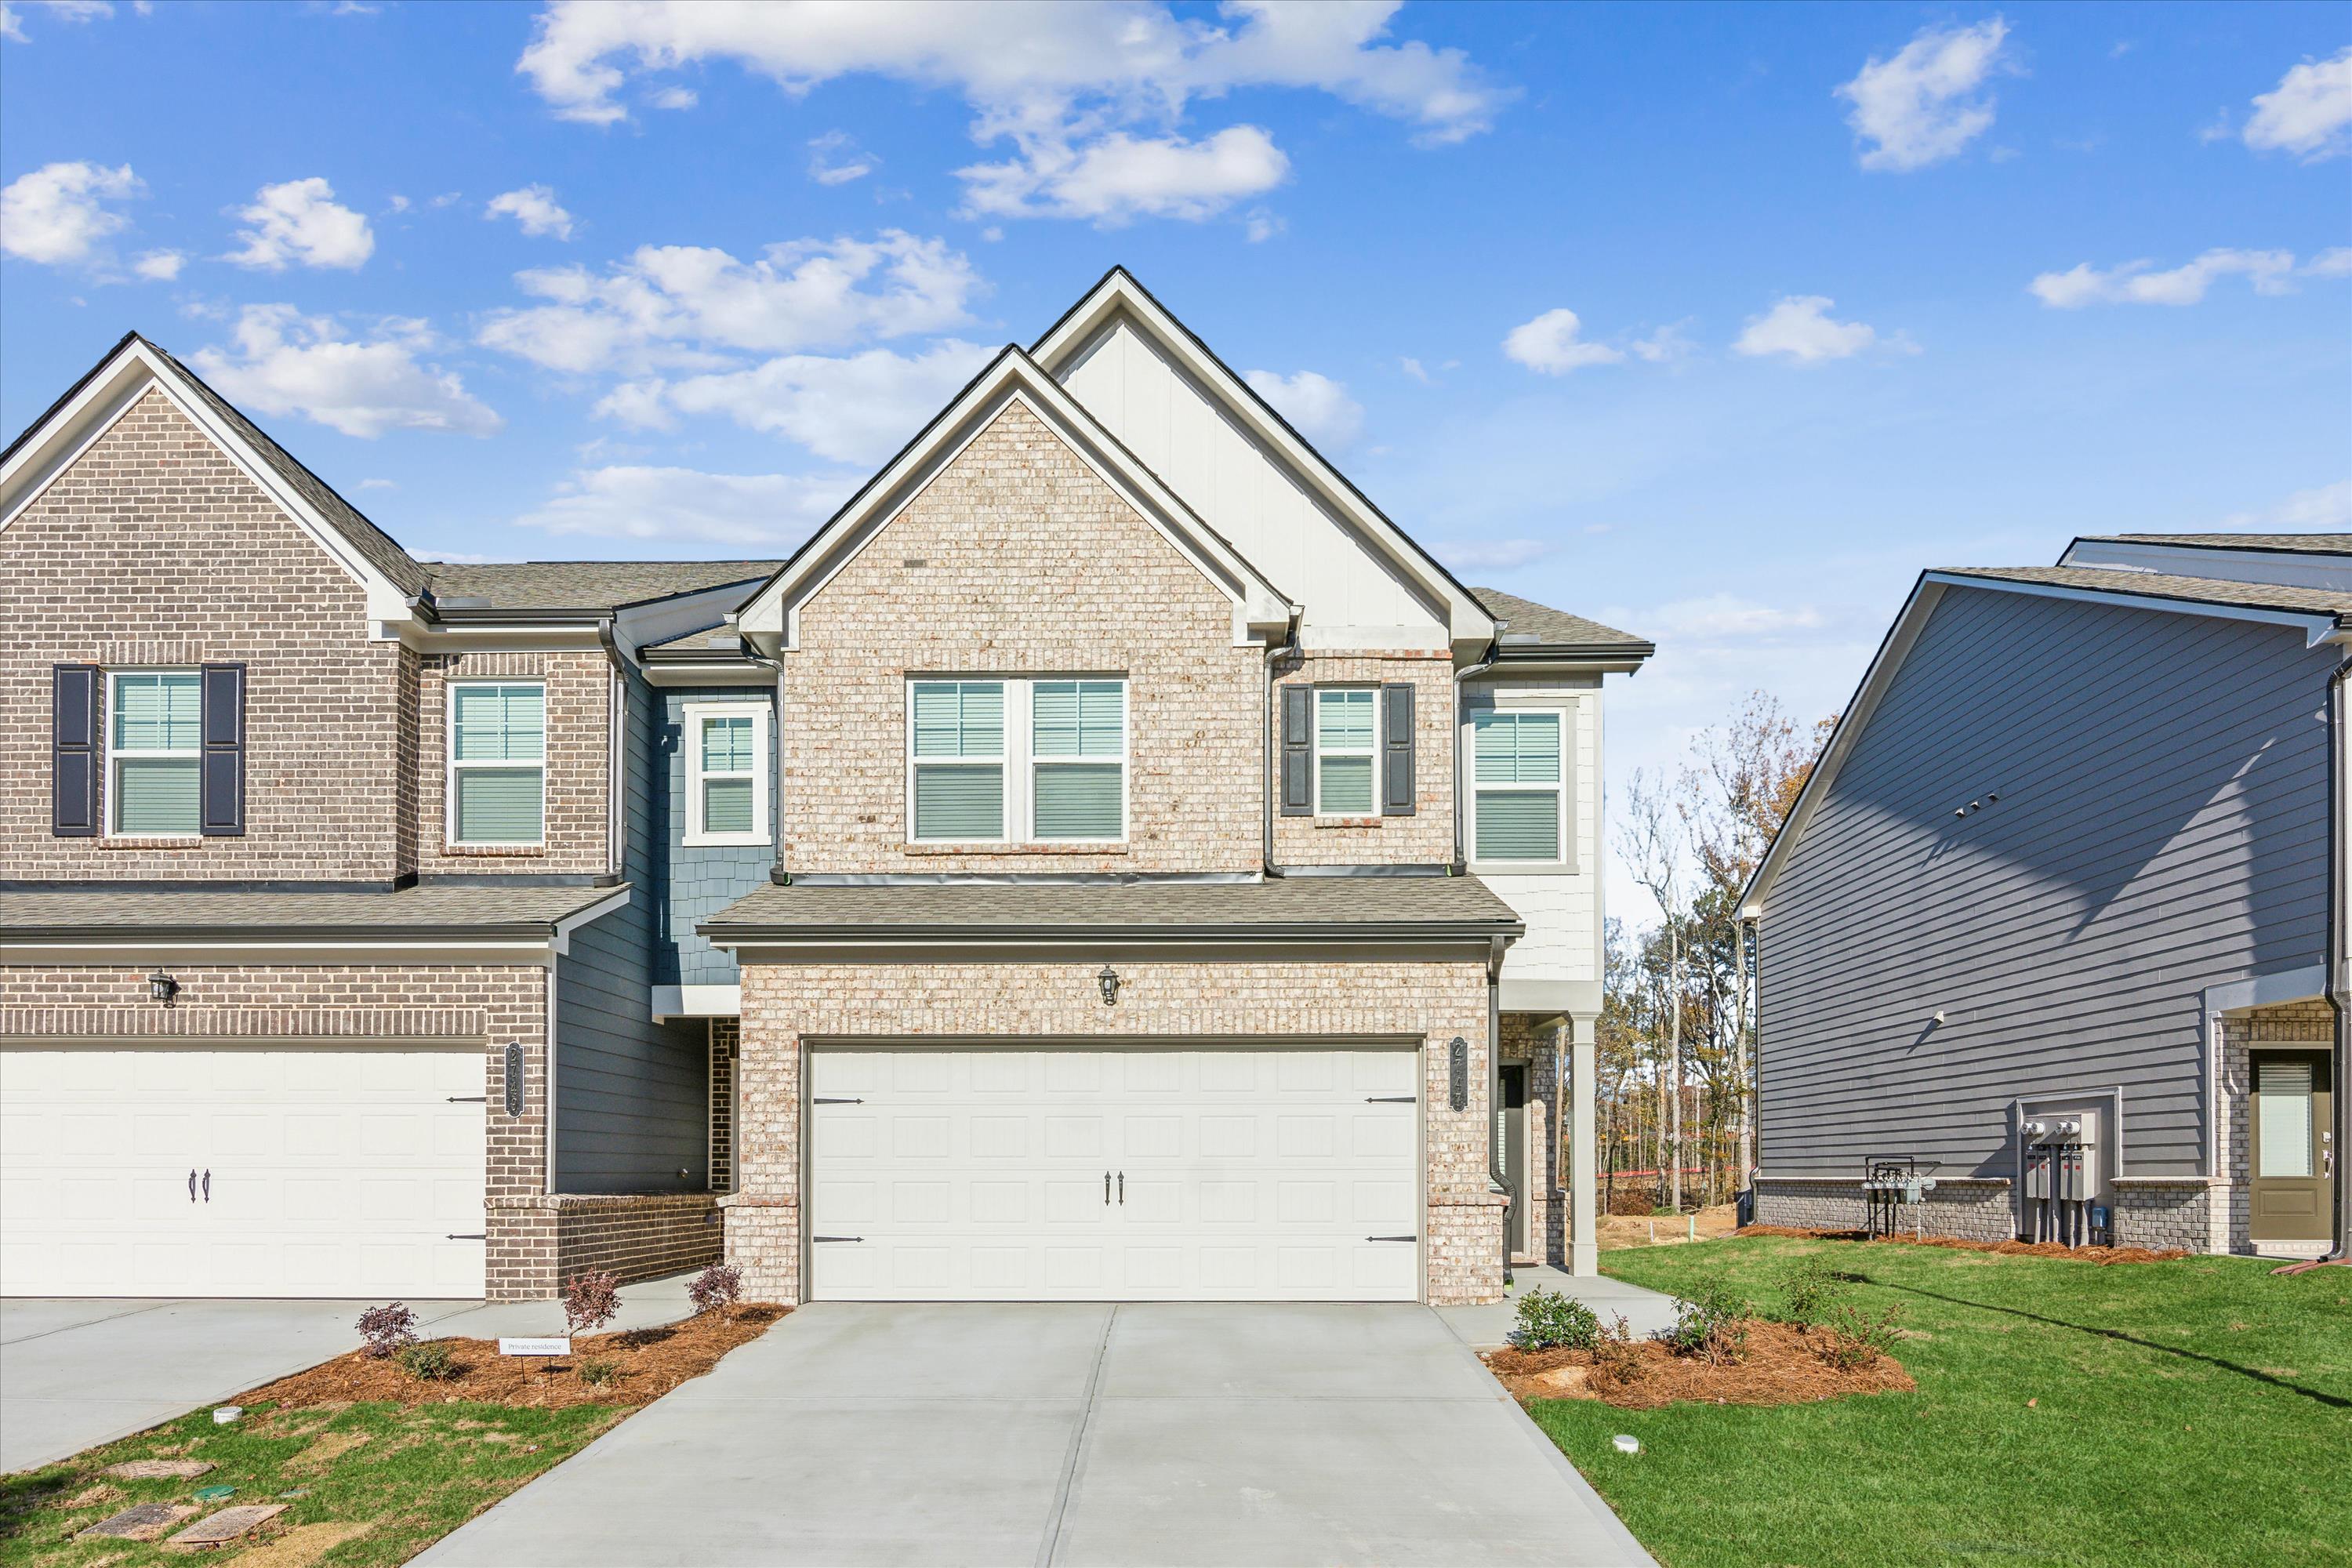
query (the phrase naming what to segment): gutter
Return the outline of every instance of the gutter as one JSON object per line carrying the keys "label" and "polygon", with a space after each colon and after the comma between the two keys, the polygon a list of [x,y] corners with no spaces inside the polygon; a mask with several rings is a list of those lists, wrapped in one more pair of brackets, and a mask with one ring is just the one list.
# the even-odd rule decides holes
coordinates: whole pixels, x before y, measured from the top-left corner
{"label": "gutter", "polygon": [[2336,1124],[2326,1147],[2335,1166],[2333,1245],[2326,1258],[2338,1263],[2352,1260],[2352,1177],[2346,1162],[2352,1150],[2352,1095],[2347,1091],[2347,1071],[2352,1065],[2352,657],[2347,657],[2334,669],[2328,687],[2330,818],[2327,878],[2329,912],[2326,996],[2334,1016],[2332,1086]]}
{"label": "gutter", "polygon": [[1274,664],[1282,655],[1297,649],[1297,623],[1294,617],[1281,644],[1269,647],[1264,658],[1262,703],[1262,873],[1269,879],[1286,875],[1275,860],[1275,822],[1282,762],[1275,745],[1274,693]]}
{"label": "gutter", "polygon": [[607,794],[608,797],[607,873],[616,878],[623,874],[625,847],[625,799],[624,782],[625,726],[627,721],[626,668],[615,639],[616,616],[608,613],[598,619],[595,626],[598,640],[609,662],[613,677],[608,711]]}
{"label": "gutter", "polygon": [[1502,1279],[1507,1289],[1514,1282],[1511,1243],[1513,1222],[1518,1207],[1518,1196],[1507,1180],[1500,1141],[1503,1099],[1499,1029],[1499,981],[1507,939],[1498,936],[1492,938],[1487,964],[1487,1047],[1489,1058],[1489,1090],[1486,1139],[1489,1183],[1506,1196],[1501,1229]]}
{"label": "gutter", "polygon": [[738,925],[709,921],[696,925],[697,933],[718,946],[838,945],[854,942],[879,944],[1069,946],[1085,947],[1116,943],[1209,942],[1233,944],[1273,942],[1347,944],[1371,942],[1507,943],[1525,933],[1523,922],[1465,922],[1404,921],[1377,923],[1280,922],[1145,926],[977,927],[969,923]]}
{"label": "gutter", "polygon": [[[1454,678],[1456,695],[1454,753],[1453,824],[1453,850],[1447,874],[1456,876],[1466,874],[1467,867],[1464,841],[1464,804],[1465,778],[1460,740],[1462,705],[1460,693],[1464,683],[1500,663],[1499,642],[1489,642],[1479,661],[1457,672]],[[1508,623],[1496,621],[1498,634]],[[1508,1277],[1507,1258],[1507,1284]]]}

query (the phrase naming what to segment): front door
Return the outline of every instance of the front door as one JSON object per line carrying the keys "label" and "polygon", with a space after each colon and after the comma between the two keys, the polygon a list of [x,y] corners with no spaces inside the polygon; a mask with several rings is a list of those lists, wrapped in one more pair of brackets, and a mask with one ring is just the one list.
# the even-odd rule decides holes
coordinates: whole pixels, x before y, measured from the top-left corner
{"label": "front door", "polygon": [[1514,1196],[1511,1215],[1509,1247],[1515,1255],[1526,1255],[1530,1249],[1528,1245],[1530,1204],[1528,1181],[1527,1098],[1527,1067],[1508,1064],[1501,1068],[1503,1099],[1496,1130],[1504,1143],[1504,1174]]}
{"label": "front door", "polygon": [[2254,1052],[2251,1058],[2253,1084],[2252,1126],[2252,1238],[2258,1241],[2326,1240],[2332,1234],[2333,1121],[2329,1054],[2323,1050],[2274,1050]]}

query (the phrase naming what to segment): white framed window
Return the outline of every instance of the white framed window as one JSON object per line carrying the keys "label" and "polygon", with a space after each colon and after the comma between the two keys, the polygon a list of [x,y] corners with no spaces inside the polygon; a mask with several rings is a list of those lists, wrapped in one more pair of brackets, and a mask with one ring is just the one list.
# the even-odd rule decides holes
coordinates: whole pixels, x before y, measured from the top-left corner
{"label": "white framed window", "polygon": [[1333,688],[1317,689],[1315,734],[1316,815],[1327,816],[1360,817],[1378,815],[1379,692],[1378,688]]}
{"label": "white framed window", "polygon": [[451,845],[473,847],[535,847],[544,844],[545,765],[545,688],[541,681],[480,679],[454,681],[448,686],[448,763],[446,835]]}
{"label": "white framed window", "polygon": [[197,837],[201,827],[201,674],[194,669],[109,671],[108,832],[123,837]]}
{"label": "white framed window", "polygon": [[1483,862],[1559,863],[1565,859],[1563,837],[1567,821],[1564,713],[1558,710],[1495,710],[1475,713],[1471,719],[1473,859]]}
{"label": "white framed window", "polygon": [[770,844],[768,708],[765,703],[690,702],[683,705],[687,795],[687,826],[684,842],[688,847]]}
{"label": "white framed window", "polygon": [[917,678],[908,682],[908,841],[919,843],[1119,843],[1126,839],[1129,758],[1127,681],[1119,677],[1074,676],[1035,678]]}

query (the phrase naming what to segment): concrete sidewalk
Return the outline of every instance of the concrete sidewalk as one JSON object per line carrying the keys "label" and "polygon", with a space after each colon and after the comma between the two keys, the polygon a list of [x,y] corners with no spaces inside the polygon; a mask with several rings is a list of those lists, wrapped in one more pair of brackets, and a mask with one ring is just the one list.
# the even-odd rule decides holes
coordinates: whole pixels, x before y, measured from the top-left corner
{"label": "concrete sidewalk", "polygon": [[1582,1478],[1430,1309],[1409,1304],[821,1304],[804,1308],[417,1558],[437,1568],[687,1564],[1641,1564],[1651,1561]]}
{"label": "concrete sidewalk", "polygon": [[1605,1327],[1622,1313],[1634,1336],[1641,1339],[1672,1324],[1677,1317],[1675,1298],[1649,1289],[1603,1276],[1576,1278],[1550,1265],[1517,1267],[1506,1300],[1497,1303],[1434,1309],[1440,1317],[1475,1351],[1504,1347],[1516,1322],[1517,1299],[1530,1289],[1540,1289],[1571,1297],[1592,1308]]}

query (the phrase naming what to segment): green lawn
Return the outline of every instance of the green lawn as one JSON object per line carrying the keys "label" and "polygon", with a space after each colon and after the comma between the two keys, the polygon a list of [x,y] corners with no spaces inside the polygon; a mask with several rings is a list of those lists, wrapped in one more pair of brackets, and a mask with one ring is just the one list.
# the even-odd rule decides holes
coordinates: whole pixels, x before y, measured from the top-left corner
{"label": "green lawn", "polygon": [[[372,1403],[274,1414],[258,1408],[236,1425],[215,1427],[208,1409],[37,1470],[0,1478],[0,1564],[65,1568],[104,1562],[124,1568],[188,1562],[185,1553],[152,1543],[71,1540],[74,1532],[131,1504],[152,1500],[188,1503],[195,1488],[226,1485],[237,1489],[226,1503],[289,1503],[262,1535],[295,1538],[205,1554],[205,1562],[231,1562],[249,1552],[279,1567],[315,1561],[324,1568],[368,1568],[402,1563],[499,1499],[575,1452],[628,1412],[620,1406],[584,1405],[552,1411],[467,1403],[404,1406]],[[165,1457],[211,1461],[216,1468],[195,1480],[110,1480],[97,1472],[125,1459]],[[101,1486],[104,1493],[79,1505],[75,1500]]]}
{"label": "green lawn", "polygon": [[[1873,1311],[1900,1301],[1910,1337],[1897,1352],[1919,1390],[1780,1408],[1685,1405],[1636,1413],[1583,1401],[1538,1402],[1530,1412],[1669,1568],[1958,1563],[2352,1564],[2352,1270],[2326,1269],[2280,1279],[2261,1260],[2210,1258],[2118,1267],[1903,1246],[1754,1237],[1608,1254],[1608,1273],[1672,1293],[1723,1280],[1769,1312],[1791,1260],[1811,1254],[1852,1275],[1851,1299]],[[1610,1448],[1612,1433],[1638,1436],[1644,1452],[1626,1458]]]}

